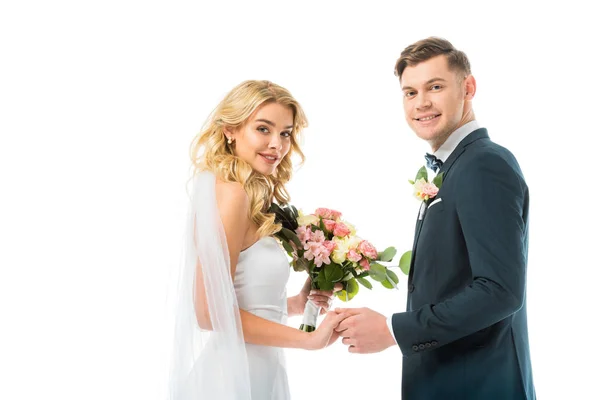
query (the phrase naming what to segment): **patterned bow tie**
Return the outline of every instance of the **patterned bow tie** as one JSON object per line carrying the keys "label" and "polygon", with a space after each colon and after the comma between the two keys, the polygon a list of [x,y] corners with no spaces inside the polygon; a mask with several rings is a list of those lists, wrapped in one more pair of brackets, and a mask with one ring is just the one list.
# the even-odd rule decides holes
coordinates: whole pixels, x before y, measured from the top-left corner
{"label": "patterned bow tie", "polygon": [[437,173],[440,168],[442,167],[443,163],[443,161],[439,159],[434,155],[427,152],[425,156],[427,167],[436,173]]}

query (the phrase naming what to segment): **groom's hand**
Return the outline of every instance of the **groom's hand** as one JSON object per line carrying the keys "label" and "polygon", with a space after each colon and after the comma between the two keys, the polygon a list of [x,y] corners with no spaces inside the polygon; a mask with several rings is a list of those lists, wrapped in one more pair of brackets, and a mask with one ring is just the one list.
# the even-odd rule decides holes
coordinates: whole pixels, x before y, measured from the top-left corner
{"label": "groom's hand", "polygon": [[344,309],[340,308],[336,308],[337,314],[344,314],[345,318],[338,326],[335,330],[343,337],[342,343],[349,346],[348,351],[352,353],[373,353],[382,351],[396,344],[395,340],[392,336],[386,321],[386,317],[368,308],[350,308]]}

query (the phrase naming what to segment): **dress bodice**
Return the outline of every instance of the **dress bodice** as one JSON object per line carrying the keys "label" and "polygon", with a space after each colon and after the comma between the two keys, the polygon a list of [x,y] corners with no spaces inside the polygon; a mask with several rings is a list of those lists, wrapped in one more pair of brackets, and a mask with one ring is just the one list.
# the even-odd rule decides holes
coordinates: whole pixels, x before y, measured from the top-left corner
{"label": "dress bodice", "polygon": [[290,267],[286,255],[275,238],[271,237],[263,237],[251,246],[240,253],[235,274],[234,285],[239,307],[258,316],[278,323],[287,324],[287,295],[286,286],[290,273]]}

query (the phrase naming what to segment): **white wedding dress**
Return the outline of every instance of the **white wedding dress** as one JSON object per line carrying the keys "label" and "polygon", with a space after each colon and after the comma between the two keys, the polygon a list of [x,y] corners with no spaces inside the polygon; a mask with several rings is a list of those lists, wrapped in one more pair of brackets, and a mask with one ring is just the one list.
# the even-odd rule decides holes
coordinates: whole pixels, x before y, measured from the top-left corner
{"label": "white wedding dress", "polygon": [[[230,275],[229,256],[226,239],[216,204],[215,177],[211,172],[203,172],[194,177],[189,216],[185,239],[186,243],[184,261],[179,277],[173,355],[171,365],[169,398],[175,400],[288,400],[290,397],[283,349],[245,343],[239,314],[239,308],[276,323],[287,324],[287,299],[286,286],[290,272],[290,267],[284,251],[274,237],[264,237],[240,253],[234,279]],[[204,307],[208,310],[212,329],[200,329],[196,316],[195,307]],[[195,284],[203,284],[206,298],[196,297]]]}
{"label": "white wedding dress", "polygon": [[[264,237],[240,254],[235,275],[234,285],[239,307],[253,314],[271,321],[283,324],[287,324],[287,295],[286,286],[290,272],[290,267],[287,259],[282,249],[275,239],[271,237]],[[250,377],[252,400],[272,399],[283,400],[290,399],[283,349],[275,347],[247,344],[246,346]]]}

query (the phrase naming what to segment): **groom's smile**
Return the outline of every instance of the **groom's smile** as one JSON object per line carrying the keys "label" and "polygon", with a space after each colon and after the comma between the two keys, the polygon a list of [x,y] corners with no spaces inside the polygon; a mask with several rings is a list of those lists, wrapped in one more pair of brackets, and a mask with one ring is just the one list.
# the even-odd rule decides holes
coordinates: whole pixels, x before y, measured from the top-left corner
{"label": "groom's smile", "polygon": [[438,121],[441,114],[430,114],[428,115],[415,118],[415,120],[419,121],[421,124],[425,124],[429,123],[433,121]]}

